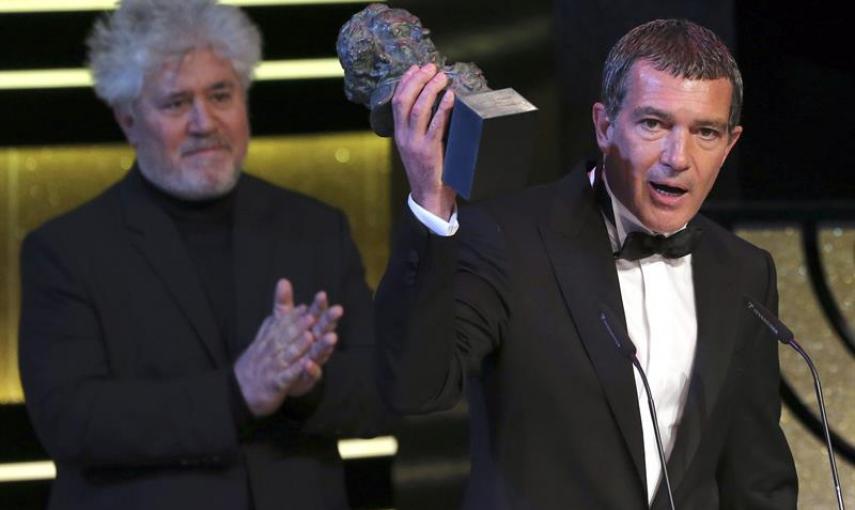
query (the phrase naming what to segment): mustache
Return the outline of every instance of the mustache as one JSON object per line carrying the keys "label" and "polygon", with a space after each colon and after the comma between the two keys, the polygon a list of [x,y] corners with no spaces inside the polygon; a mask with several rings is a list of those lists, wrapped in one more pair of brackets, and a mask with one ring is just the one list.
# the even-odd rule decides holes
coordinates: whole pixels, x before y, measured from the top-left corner
{"label": "mustache", "polygon": [[180,149],[180,153],[182,156],[205,150],[220,149],[230,150],[231,146],[228,140],[224,137],[217,135],[210,135],[205,137],[192,138],[183,144]]}

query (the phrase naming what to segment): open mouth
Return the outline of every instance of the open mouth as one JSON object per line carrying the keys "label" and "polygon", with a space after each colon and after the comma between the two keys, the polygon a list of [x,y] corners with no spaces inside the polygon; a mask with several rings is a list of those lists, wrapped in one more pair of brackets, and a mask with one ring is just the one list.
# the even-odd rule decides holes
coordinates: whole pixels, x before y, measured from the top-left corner
{"label": "open mouth", "polygon": [[666,196],[673,197],[678,197],[682,196],[687,193],[687,190],[683,188],[668,185],[651,181],[650,182],[651,187],[658,193]]}

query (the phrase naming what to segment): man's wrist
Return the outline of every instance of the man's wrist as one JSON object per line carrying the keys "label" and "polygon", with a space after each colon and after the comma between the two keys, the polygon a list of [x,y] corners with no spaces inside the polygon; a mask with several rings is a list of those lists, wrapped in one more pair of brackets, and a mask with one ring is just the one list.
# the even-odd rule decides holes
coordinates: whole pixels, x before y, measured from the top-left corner
{"label": "man's wrist", "polygon": [[460,227],[457,218],[456,206],[453,205],[451,211],[449,219],[447,220],[436,215],[420,205],[416,202],[411,193],[408,197],[408,206],[416,218],[433,233],[439,236],[448,237],[454,235]]}

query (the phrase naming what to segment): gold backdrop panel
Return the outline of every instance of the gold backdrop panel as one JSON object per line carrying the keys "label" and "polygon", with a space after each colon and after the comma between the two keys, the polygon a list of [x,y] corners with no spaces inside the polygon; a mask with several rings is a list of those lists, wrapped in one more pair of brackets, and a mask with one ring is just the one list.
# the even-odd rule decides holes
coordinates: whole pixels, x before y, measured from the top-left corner
{"label": "gold backdrop panel", "polygon": [[[741,236],[772,253],[777,267],[780,302],[779,309],[781,319],[791,328],[799,342],[813,359],[822,379],[824,396],[831,426],[852,444],[855,440],[855,362],[828,323],[812,290],[802,250],[800,231],[795,228],[740,230]],[[782,425],[795,458],[800,484],[799,509],[837,508],[828,460],[824,443],[818,440],[785,408],[782,417]],[[827,281],[832,288],[838,305],[850,324],[855,324],[855,236],[855,229],[827,228],[820,232],[819,244]],[[783,374],[804,403],[819,416],[811,373],[800,356],[789,347],[781,345],[779,349]],[[845,502],[855,503],[855,468],[837,456]]]}
{"label": "gold backdrop panel", "polygon": [[245,165],[249,172],[285,187],[299,191],[341,208],[347,215],[366,268],[367,281],[371,287],[375,288],[385,268],[388,252],[390,221],[390,190],[391,146],[388,140],[369,132],[355,134],[254,139]]}
{"label": "gold backdrop panel", "polygon": [[[17,334],[19,310],[19,257],[20,244],[25,234],[45,221],[91,198],[122,177],[133,162],[133,151],[124,144],[109,145],[66,146],[0,149],[0,209],[3,215],[0,225],[0,237],[4,244],[0,256],[0,396],[0,402],[20,402],[22,397],[17,366]],[[388,250],[390,142],[369,132],[325,135],[253,138],[246,166],[249,172],[281,185],[311,195],[340,208],[348,215],[355,240],[363,256],[369,285],[376,286],[385,264]]]}

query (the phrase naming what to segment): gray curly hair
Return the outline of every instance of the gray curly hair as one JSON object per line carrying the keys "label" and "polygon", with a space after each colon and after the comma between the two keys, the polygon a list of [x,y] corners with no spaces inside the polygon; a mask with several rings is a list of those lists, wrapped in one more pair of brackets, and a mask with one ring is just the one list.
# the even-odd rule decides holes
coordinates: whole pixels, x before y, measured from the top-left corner
{"label": "gray curly hair", "polygon": [[89,65],[93,78],[96,95],[113,107],[130,104],[139,96],[146,76],[161,66],[167,59],[182,55],[194,49],[210,48],[221,57],[230,60],[244,88],[248,89],[252,81],[254,69],[261,58],[261,34],[244,12],[232,6],[218,4],[215,0],[122,0],[115,12],[103,16],[95,24],[87,40]]}

